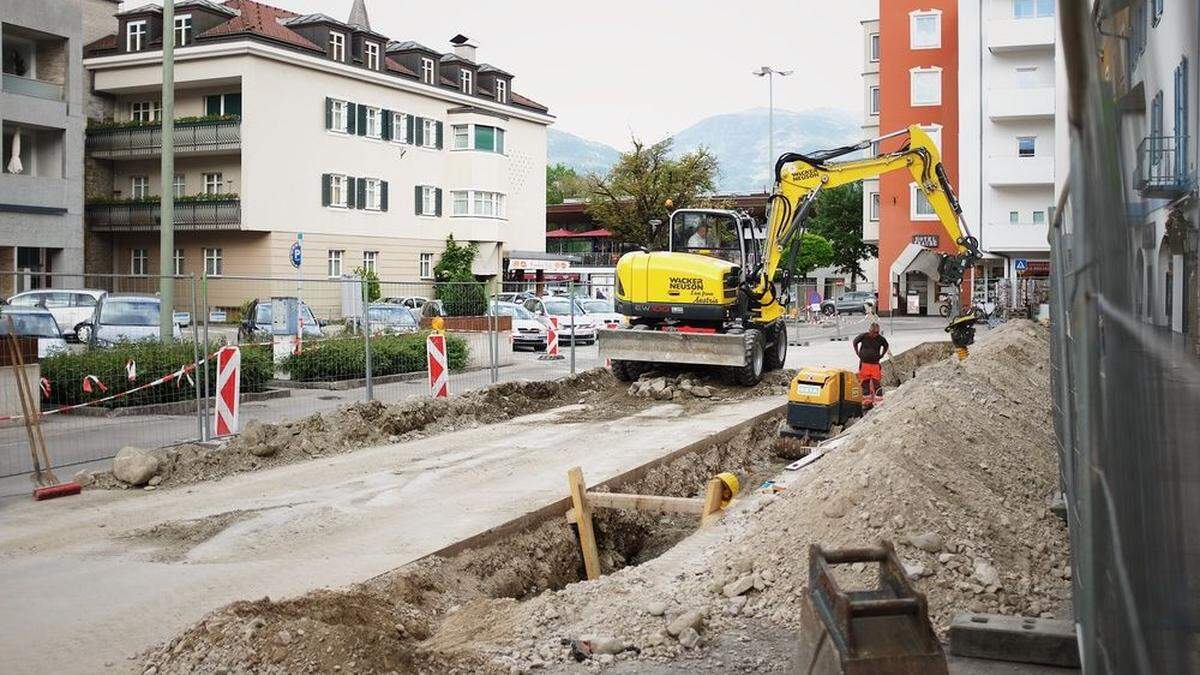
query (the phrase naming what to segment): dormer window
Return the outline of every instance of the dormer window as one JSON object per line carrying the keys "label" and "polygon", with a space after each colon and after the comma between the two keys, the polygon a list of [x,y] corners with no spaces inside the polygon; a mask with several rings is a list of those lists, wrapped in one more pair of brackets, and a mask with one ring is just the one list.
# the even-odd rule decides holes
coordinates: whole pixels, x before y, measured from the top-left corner
{"label": "dormer window", "polygon": [[378,43],[366,42],[364,44],[364,63],[367,68],[373,70],[379,70],[379,47]]}
{"label": "dormer window", "polygon": [[174,32],[175,46],[184,46],[190,43],[192,39],[192,17],[189,13],[174,17]]}
{"label": "dormer window", "polygon": [[435,83],[435,64],[433,59],[424,57],[421,60],[422,83],[423,82],[431,85]]}
{"label": "dormer window", "polygon": [[465,68],[460,71],[460,86],[462,93],[470,95],[473,94],[473,73]]}
{"label": "dormer window", "polygon": [[329,35],[330,49],[330,55],[333,60],[341,62],[345,62],[345,35],[341,33],[331,31]]}
{"label": "dormer window", "polygon": [[142,51],[147,33],[147,22],[143,20],[141,21],[132,21],[126,24],[127,51]]}
{"label": "dormer window", "polygon": [[507,82],[498,78],[495,82],[495,101],[502,103],[507,103],[508,96],[507,87]]}

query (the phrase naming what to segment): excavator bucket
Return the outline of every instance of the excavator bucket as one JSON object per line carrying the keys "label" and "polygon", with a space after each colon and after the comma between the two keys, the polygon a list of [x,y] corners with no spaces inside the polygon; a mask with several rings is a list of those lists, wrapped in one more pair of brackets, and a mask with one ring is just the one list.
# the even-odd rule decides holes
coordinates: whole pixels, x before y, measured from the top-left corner
{"label": "excavator bucket", "polygon": [[666,364],[682,364],[739,367],[746,365],[746,340],[741,334],[728,334],[625,329],[605,329],[598,331],[599,357],[607,359]]}

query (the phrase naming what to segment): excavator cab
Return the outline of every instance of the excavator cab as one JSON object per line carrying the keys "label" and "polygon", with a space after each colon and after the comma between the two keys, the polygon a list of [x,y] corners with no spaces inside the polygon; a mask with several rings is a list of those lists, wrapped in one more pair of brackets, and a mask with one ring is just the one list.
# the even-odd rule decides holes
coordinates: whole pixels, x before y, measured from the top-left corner
{"label": "excavator cab", "polygon": [[744,270],[753,266],[753,261],[759,257],[758,242],[754,234],[756,225],[748,215],[735,211],[712,209],[681,209],[672,213],[670,219],[670,251],[695,254],[721,259],[736,264]]}

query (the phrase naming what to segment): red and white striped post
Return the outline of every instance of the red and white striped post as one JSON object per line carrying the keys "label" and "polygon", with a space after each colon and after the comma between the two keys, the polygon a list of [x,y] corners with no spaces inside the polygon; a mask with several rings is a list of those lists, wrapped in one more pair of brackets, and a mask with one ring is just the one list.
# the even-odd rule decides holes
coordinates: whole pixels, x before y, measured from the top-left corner
{"label": "red and white striped post", "polygon": [[239,428],[240,390],[240,347],[228,346],[220,349],[217,354],[217,367],[215,416],[213,421],[215,437],[227,436],[237,432]]}
{"label": "red and white striped post", "polygon": [[427,338],[426,344],[427,348],[427,366],[430,391],[433,398],[449,398],[448,375],[448,365],[446,351],[445,335],[439,332],[431,332]]}
{"label": "red and white striped post", "polygon": [[550,324],[547,329],[547,346],[546,353],[542,356],[538,360],[556,360],[564,358],[559,354],[558,319],[555,317],[548,317]]}

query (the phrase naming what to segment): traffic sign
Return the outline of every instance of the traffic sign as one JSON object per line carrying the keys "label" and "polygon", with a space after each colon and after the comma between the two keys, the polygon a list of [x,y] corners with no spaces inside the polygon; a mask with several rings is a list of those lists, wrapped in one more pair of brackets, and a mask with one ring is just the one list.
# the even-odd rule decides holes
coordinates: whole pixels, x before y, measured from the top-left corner
{"label": "traffic sign", "polygon": [[291,263],[296,269],[300,268],[302,260],[302,246],[301,241],[298,240],[292,244],[289,255]]}
{"label": "traffic sign", "polygon": [[1023,271],[1027,270],[1028,266],[1028,260],[1026,259],[1018,258],[1014,260],[1014,269],[1017,271]]}
{"label": "traffic sign", "polygon": [[436,332],[428,335],[427,340],[427,364],[429,384],[431,393],[434,398],[449,398],[448,377],[448,365],[446,351],[445,335]]}
{"label": "traffic sign", "polygon": [[237,432],[239,427],[240,389],[240,348],[235,346],[221,348],[217,354],[217,394],[214,423],[214,436],[219,437],[226,436]]}

